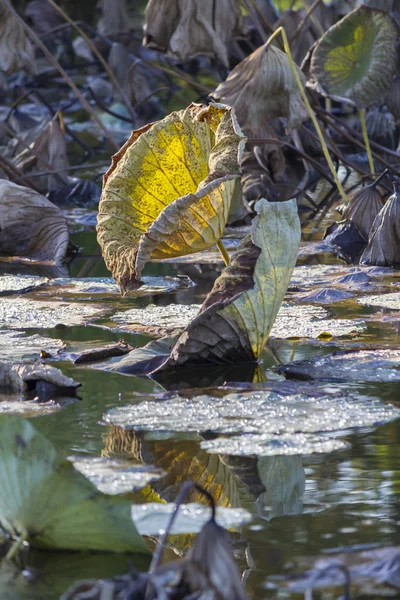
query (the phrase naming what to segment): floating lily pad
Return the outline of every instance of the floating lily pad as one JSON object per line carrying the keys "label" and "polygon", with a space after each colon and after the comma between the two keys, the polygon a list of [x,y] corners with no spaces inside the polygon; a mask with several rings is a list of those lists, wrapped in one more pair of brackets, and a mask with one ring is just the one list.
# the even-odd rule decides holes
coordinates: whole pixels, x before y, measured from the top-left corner
{"label": "floating lily pad", "polygon": [[18,293],[26,292],[36,288],[42,286],[48,282],[48,279],[44,277],[31,276],[25,275],[18,276],[10,275],[2,275],[0,278],[0,296]]}
{"label": "floating lily pad", "polygon": [[63,348],[64,343],[60,340],[44,337],[37,334],[30,336],[26,336],[24,332],[3,330],[0,330],[0,360],[13,362],[28,359],[37,358],[41,350],[44,350],[50,354],[55,354]]}
{"label": "floating lily pad", "polygon": [[2,400],[0,397],[0,414],[20,415],[26,417],[32,417],[48,415],[57,412],[66,406],[77,400],[77,398],[70,397],[57,398],[57,401],[52,400],[45,402],[16,399],[10,399]]}
{"label": "floating lily pad", "polygon": [[4,362],[0,362],[0,386],[13,391],[19,391],[25,394],[29,393],[34,393],[41,399],[53,399],[53,396],[65,395],[74,397],[76,389],[81,385],[73,379],[64,375],[60,370],[50,365],[38,363],[30,364],[24,364]]}
{"label": "floating lily pad", "polygon": [[277,393],[260,391],[251,393],[229,394],[221,398],[209,396],[199,396],[190,400],[178,397],[163,401],[147,401],[110,410],[104,416],[105,421],[117,426],[150,431],[209,431],[223,433],[264,433],[285,434],[298,432],[311,433],[376,425],[400,417],[400,410],[392,406],[384,404],[374,398],[343,392],[340,397],[316,397],[303,394],[296,394],[283,397]]}
{"label": "floating lily pad", "polygon": [[[48,295],[53,297],[59,295],[66,297],[71,296],[75,298],[78,296],[88,296],[97,298],[105,296],[115,295],[120,297],[120,291],[114,279],[98,277],[100,278],[61,278],[52,280],[49,286],[40,291],[42,295]],[[141,278],[144,283],[137,291],[127,293],[127,297],[138,296],[153,295],[159,293],[166,293],[189,288],[194,285],[189,278],[185,276],[175,277],[156,277],[150,276]]]}
{"label": "floating lily pad", "polygon": [[319,288],[298,296],[297,295],[297,299],[301,302],[305,302],[321,304],[330,304],[344,300],[345,300],[354,296],[354,294],[340,290],[332,288]]}
{"label": "floating lily pad", "polygon": [[129,461],[118,459],[112,459],[96,457],[71,457],[74,467],[84,475],[102,492],[113,495],[126,493],[141,489],[151,482],[157,480],[164,474],[163,470],[148,466],[134,465]]}
{"label": "floating lily pad", "polygon": [[333,336],[340,337],[364,330],[366,327],[364,320],[336,319],[331,319],[327,318],[330,313],[321,307],[313,306],[294,305],[286,303],[282,305],[274,325],[271,331],[271,337],[279,338],[298,337],[303,337],[317,338],[321,333],[328,332]]}
{"label": "floating lily pad", "polygon": [[112,316],[112,321],[123,325],[118,327],[118,330],[125,331],[140,331],[147,330],[158,333],[158,335],[169,333],[177,329],[182,329],[186,327],[194,317],[196,317],[200,309],[200,305],[193,304],[187,305],[170,304],[165,306],[150,305],[146,307],[130,309],[126,311],[119,311]]}
{"label": "floating lily pad", "polygon": [[307,360],[296,362],[280,367],[279,371],[290,377],[312,379],[342,381],[400,382],[400,350],[391,348],[384,349],[366,350],[353,351],[328,355]]}
{"label": "floating lily pad", "polygon": [[[145,504],[132,506],[132,518],[138,530],[141,535],[158,535],[165,531],[170,519],[171,515],[176,508],[175,503],[158,503],[154,502]],[[211,508],[197,503],[189,503],[180,506],[176,517],[171,529],[171,534],[198,533],[201,529],[211,517]],[[216,520],[218,524],[226,529],[238,528],[252,519],[251,515],[246,509],[239,508],[216,507]]]}
{"label": "floating lily pad", "polygon": [[330,437],[299,433],[281,435],[249,434],[247,435],[218,438],[208,441],[201,442],[201,448],[210,453],[214,453],[241,456],[248,456],[252,455],[263,456],[281,456],[308,455],[316,453],[328,453],[348,448],[350,445],[341,440]]}
{"label": "floating lily pad", "polygon": [[62,302],[39,301],[25,298],[13,298],[5,297],[0,299],[0,327],[7,327],[11,329],[38,328],[52,328],[59,324],[75,325],[84,323],[89,319],[95,316],[100,316],[104,309],[98,306],[94,306],[87,304],[81,304]]}
{"label": "floating lily pad", "polygon": [[389,309],[400,310],[400,292],[396,292],[392,293],[373,296],[367,296],[359,298],[358,302],[364,305],[371,306],[375,306]]}

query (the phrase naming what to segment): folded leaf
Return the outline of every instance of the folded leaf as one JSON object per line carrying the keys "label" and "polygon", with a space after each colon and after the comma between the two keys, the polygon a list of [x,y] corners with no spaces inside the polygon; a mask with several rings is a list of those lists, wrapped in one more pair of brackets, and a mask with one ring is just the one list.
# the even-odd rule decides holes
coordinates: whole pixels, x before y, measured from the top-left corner
{"label": "folded leaf", "polygon": [[0,180],[0,255],[26,257],[37,260],[57,262],[64,259],[68,244],[68,234],[67,221],[60,209],[40,194],[28,188],[18,185],[6,180]]}
{"label": "folded leaf", "polygon": [[172,113],[163,120],[133,132],[129,140],[113,158],[113,163],[104,178],[103,194],[100,201],[97,230],[98,238],[106,264],[124,293],[141,285],[139,278],[143,265],[151,258],[172,258],[210,248],[220,239],[226,223],[236,179],[240,176],[239,167],[245,138],[239,128],[233,110],[223,105],[213,104],[206,107],[193,104],[183,111]]}
{"label": "folded leaf", "polygon": [[257,216],[253,221],[251,234],[242,241],[230,264],[216,281],[212,290],[203,304],[200,313],[188,326],[178,339],[170,354],[169,359],[154,372],[183,365],[188,366],[209,363],[218,364],[256,361],[263,349],[287,289],[296,260],[300,237],[300,224],[297,213],[297,205],[295,200],[279,203],[270,203],[262,198],[256,205]]}
{"label": "folded leaf", "polygon": [[125,551],[148,552],[131,519],[131,504],[126,498],[103,494],[67,460],[59,456],[56,450],[48,440],[39,433],[29,421],[18,417],[2,416],[0,422],[0,526],[14,536],[21,536],[26,541],[35,546],[68,549],[72,550]]}
{"label": "folded leaf", "polygon": [[364,264],[392,267],[400,267],[400,193],[398,184],[394,183],[395,192],[387,201],[376,217],[372,226],[368,241],[368,245],[361,257],[360,262]]}
{"label": "folded leaf", "polygon": [[369,233],[375,218],[382,208],[384,203],[382,197],[375,184],[372,184],[358,190],[351,199],[343,214],[343,219],[351,221],[356,227],[365,240],[368,240]]}
{"label": "folded leaf", "polygon": [[361,5],[326,31],[317,44],[312,55],[311,64],[311,76],[314,81],[314,85],[320,93],[341,100],[346,100],[360,107],[368,106],[390,87],[396,67],[396,47],[399,37],[399,29],[393,18],[387,13]]}
{"label": "folded leaf", "polygon": [[[268,120],[278,117],[286,117],[289,130],[309,118],[309,116],[299,91],[286,54],[278,48],[272,45],[267,46],[263,45],[239,63],[230,73],[225,81],[220,84],[213,93],[213,97],[235,108],[239,123],[242,128],[251,132],[254,137],[263,137],[263,128]],[[305,78],[299,67],[296,66],[297,73],[301,81],[305,84]]]}

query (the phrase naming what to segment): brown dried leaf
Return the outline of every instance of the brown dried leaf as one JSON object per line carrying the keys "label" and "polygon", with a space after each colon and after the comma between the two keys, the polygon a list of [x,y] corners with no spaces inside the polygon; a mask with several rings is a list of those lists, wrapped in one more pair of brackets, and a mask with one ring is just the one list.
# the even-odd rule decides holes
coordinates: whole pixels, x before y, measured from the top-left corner
{"label": "brown dried leaf", "polygon": [[377,215],[383,207],[384,203],[381,195],[374,184],[361,189],[356,192],[350,201],[343,215],[343,220],[348,220],[353,222],[365,240],[367,240],[373,223]]}
{"label": "brown dried leaf", "polygon": [[6,72],[6,74],[10,74],[21,69],[26,69],[33,74],[35,67],[35,60],[33,47],[23,28],[5,4],[1,1],[0,8],[0,69]]}
{"label": "brown dried leaf", "polygon": [[364,264],[392,267],[400,267],[400,192],[397,182],[394,185],[395,192],[388,200],[375,219],[369,237],[368,245],[361,257],[360,262]]}
{"label": "brown dried leaf", "polygon": [[5,180],[0,180],[0,255],[26,257],[37,260],[59,262],[64,259],[68,244],[68,231],[66,219],[59,208],[54,205],[40,194],[30,189]]}
{"label": "brown dried leaf", "polygon": [[[231,71],[226,80],[219,85],[213,93],[213,97],[235,108],[239,123],[244,129],[252,131],[256,136],[269,120],[278,117],[286,117],[288,129],[294,128],[309,117],[308,113],[301,97],[286,54],[277,47],[263,45],[242,61]],[[305,78],[300,69],[296,66],[297,72],[301,81],[305,86]]]}
{"label": "brown dried leaf", "polygon": [[229,67],[228,53],[227,46],[234,36],[242,31],[242,19],[239,5],[236,0],[220,0],[216,3],[212,0],[149,0],[146,9],[144,31],[144,44],[168,53],[182,61],[186,61],[197,56],[206,56],[218,59],[225,67]]}

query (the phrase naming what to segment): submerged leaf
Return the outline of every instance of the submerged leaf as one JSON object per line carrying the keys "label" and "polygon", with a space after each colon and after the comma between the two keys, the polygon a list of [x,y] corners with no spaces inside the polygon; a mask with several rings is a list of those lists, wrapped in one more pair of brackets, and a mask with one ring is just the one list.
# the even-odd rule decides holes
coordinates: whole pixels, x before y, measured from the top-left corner
{"label": "submerged leaf", "polygon": [[[263,45],[242,61],[231,71],[226,80],[219,85],[213,93],[213,97],[235,108],[239,123],[243,129],[251,131],[257,137],[268,120],[278,117],[286,117],[289,130],[294,128],[309,117],[292,72],[286,54],[278,48],[272,45]],[[299,67],[296,66],[297,74],[304,85],[305,79]]]}
{"label": "submerged leaf", "polygon": [[104,185],[99,207],[97,231],[105,262],[124,293],[141,285],[139,278],[144,264],[151,258],[171,258],[207,249],[216,244],[222,235],[228,216],[236,179],[240,176],[239,169],[245,139],[238,126],[233,110],[223,105],[213,104],[206,107],[193,104],[183,111],[172,113],[163,120],[133,132],[128,141],[114,157],[112,165],[104,177]]}
{"label": "submerged leaf", "polygon": [[400,267],[400,193],[398,184],[395,184],[395,192],[387,201],[374,220],[370,233],[368,241],[368,245],[361,257],[360,262],[364,264],[375,265],[390,267]]}
{"label": "submerged leaf", "polygon": [[12,535],[39,547],[63,548],[72,550],[127,551],[148,552],[131,519],[131,506],[129,501],[121,497],[104,495],[67,460],[60,457],[51,443],[37,431],[29,421],[17,417],[1,416],[0,421],[0,478],[2,482],[0,489],[0,526]]}
{"label": "submerged leaf", "polygon": [[242,241],[230,264],[216,281],[212,290],[203,304],[199,316],[192,321],[178,339],[167,360],[157,371],[173,367],[212,363],[217,364],[257,361],[264,347],[285,294],[295,265],[300,236],[300,227],[295,200],[279,203],[270,203],[263,199],[256,204],[257,217],[253,221],[251,234]]}
{"label": "submerged leaf", "polygon": [[219,59],[225,67],[229,67],[228,52],[228,45],[235,34],[241,33],[242,27],[242,19],[240,7],[235,0],[220,0],[216,3],[211,0],[186,0],[182,2],[178,0],[149,0],[146,6],[144,31],[145,35],[143,44],[168,53],[184,62],[198,56],[206,56]]}
{"label": "submerged leaf", "polygon": [[396,47],[399,37],[399,29],[393,18],[387,13],[362,5],[355,9],[328,30],[318,42],[312,55],[311,64],[311,76],[318,91],[323,94],[339,100],[346,100],[360,107],[368,106],[390,87],[396,66]]}
{"label": "submerged leaf", "polygon": [[0,255],[26,257],[37,260],[46,260],[54,262],[62,261],[66,254],[68,243],[68,233],[67,222],[60,209],[54,205],[42,195],[26,187],[20,186],[6,180],[0,180]]}

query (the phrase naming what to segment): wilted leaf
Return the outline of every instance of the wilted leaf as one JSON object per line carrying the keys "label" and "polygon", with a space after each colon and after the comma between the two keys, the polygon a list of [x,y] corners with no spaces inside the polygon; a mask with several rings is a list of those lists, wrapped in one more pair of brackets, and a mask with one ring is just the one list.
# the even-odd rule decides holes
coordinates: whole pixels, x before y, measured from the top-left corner
{"label": "wilted leaf", "polygon": [[311,76],[318,91],[323,94],[339,100],[346,100],[360,107],[368,106],[387,90],[391,84],[396,65],[396,45],[399,38],[399,29],[396,23],[389,14],[362,5],[355,9],[326,32],[318,42],[312,55],[311,64]]}
{"label": "wilted leaf", "polygon": [[269,203],[263,199],[256,204],[257,217],[253,221],[251,234],[242,241],[230,264],[216,281],[212,290],[203,304],[199,316],[193,320],[179,338],[171,352],[169,359],[157,370],[185,365],[189,366],[208,363],[218,364],[256,361],[264,347],[285,294],[295,264],[300,237],[300,227],[295,200],[281,203]]}
{"label": "wilted leaf", "polygon": [[[58,171],[53,175],[50,174],[44,178],[39,177],[38,179],[41,184],[40,190],[44,193],[54,188],[66,186],[69,182],[66,170],[70,167],[67,155],[67,145],[64,133],[61,129],[58,118],[54,118],[46,124],[34,128],[27,140],[30,147],[24,149],[13,159],[13,163],[24,173],[32,173],[50,170]],[[28,139],[32,139],[31,143]]]}
{"label": "wilted leaf", "polygon": [[172,113],[161,121],[133,132],[129,140],[113,158],[113,163],[104,178],[103,192],[99,207],[97,231],[105,262],[124,293],[140,285],[139,277],[144,264],[151,258],[168,258],[192,253],[214,246],[222,235],[228,216],[235,181],[239,176],[239,167],[245,138],[238,127],[234,113],[230,108],[214,104],[204,107],[192,104],[187,110]]}
{"label": "wilted leaf", "polygon": [[126,0],[100,0],[98,3],[98,8],[100,12],[100,18],[97,27],[99,33],[104,36],[111,36],[130,31],[129,30],[131,25],[127,8]]}
{"label": "wilted leaf", "polygon": [[69,461],[60,457],[54,447],[33,426],[29,421],[17,417],[1,416],[0,421],[0,475],[2,483],[0,490],[0,524],[7,532],[16,537],[20,536],[34,546],[76,550],[127,551],[148,552],[131,519],[131,509],[130,502],[122,497],[105,495],[98,491],[94,485],[73,467]]}
{"label": "wilted leaf", "polygon": [[35,64],[34,50],[29,38],[20,24],[6,5],[2,2],[0,6],[0,69],[6,72],[6,74],[10,74],[21,69],[26,69],[30,72],[34,72]]}
{"label": "wilted leaf", "polygon": [[13,364],[0,362],[0,387],[7,388],[24,393],[30,392],[34,392],[41,398],[47,395],[74,395],[76,390],[81,384],[69,377],[63,375],[60,370],[52,366],[38,363],[33,365],[25,364]]}
{"label": "wilted leaf", "polygon": [[[294,128],[309,117],[290,67],[286,54],[277,47],[263,45],[242,61],[232,70],[225,81],[220,84],[212,94],[215,98],[226,104],[235,108],[239,123],[244,130],[252,132],[254,137],[262,137],[264,126],[268,120],[278,117],[286,117],[289,130]],[[298,76],[304,85],[305,79],[300,69],[296,66]]]}
{"label": "wilted leaf", "polygon": [[376,185],[372,184],[357,191],[351,199],[343,215],[343,219],[352,221],[366,241],[367,240],[373,223],[375,218],[382,208],[384,204],[381,194],[377,189]]}
{"label": "wilted leaf", "polygon": [[0,180],[0,255],[26,257],[37,260],[46,260],[58,263],[64,259],[68,244],[68,233],[67,222],[60,209],[47,200],[44,196],[30,189],[5,180]]}
{"label": "wilted leaf", "polygon": [[394,185],[395,190],[393,195],[388,199],[386,203],[377,215],[373,223],[368,240],[368,244],[361,257],[360,262],[364,264],[385,266],[390,267],[396,267],[400,266],[400,194],[397,184]]}
{"label": "wilted leaf", "polygon": [[227,68],[229,67],[228,52],[228,45],[234,36],[240,34],[243,26],[240,7],[235,0],[221,0],[215,4],[212,0],[187,0],[183,3],[179,0],[149,0],[146,6],[144,32],[145,32],[144,45],[166,52],[184,62],[198,56],[206,56],[217,59]]}

